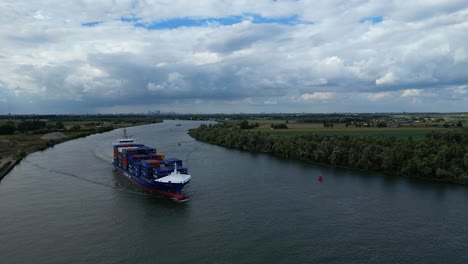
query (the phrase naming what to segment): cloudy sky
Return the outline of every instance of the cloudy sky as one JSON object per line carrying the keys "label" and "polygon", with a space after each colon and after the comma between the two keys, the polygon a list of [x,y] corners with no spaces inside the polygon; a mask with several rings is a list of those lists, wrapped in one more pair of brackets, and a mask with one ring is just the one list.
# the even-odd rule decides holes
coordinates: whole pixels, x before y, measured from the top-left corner
{"label": "cloudy sky", "polygon": [[58,1],[2,0],[0,6],[0,113],[118,113],[155,111],[189,113],[322,112],[439,112],[468,111],[468,0],[397,0],[389,1],[333,0],[202,0],[192,1],[170,0],[150,1],[126,0],[98,1],[90,0]]}

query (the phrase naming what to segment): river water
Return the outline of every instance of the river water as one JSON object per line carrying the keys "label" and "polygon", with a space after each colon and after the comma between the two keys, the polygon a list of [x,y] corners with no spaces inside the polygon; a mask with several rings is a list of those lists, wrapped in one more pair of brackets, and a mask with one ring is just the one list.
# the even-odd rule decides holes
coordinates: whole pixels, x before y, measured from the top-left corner
{"label": "river water", "polygon": [[[186,190],[190,200],[182,203],[141,191],[120,178],[111,165],[112,153],[112,141],[122,133],[121,129],[64,143],[42,152],[31,154],[8,174],[0,184],[0,263],[303,263],[468,263],[468,187],[424,182],[366,172],[334,168],[279,159],[265,155],[233,150],[198,142],[187,135],[187,129],[196,127],[201,123],[194,121],[166,121],[162,123],[128,128],[127,132],[144,144],[155,147],[168,156],[182,159],[192,175],[192,181]],[[316,179],[323,174],[323,183]]]}

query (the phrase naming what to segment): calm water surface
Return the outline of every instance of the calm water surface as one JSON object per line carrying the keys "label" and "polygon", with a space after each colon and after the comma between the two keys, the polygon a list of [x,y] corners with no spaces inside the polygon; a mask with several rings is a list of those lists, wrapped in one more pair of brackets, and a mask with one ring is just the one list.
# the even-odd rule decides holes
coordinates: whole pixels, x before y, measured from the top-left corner
{"label": "calm water surface", "polygon": [[[232,150],[195,141],[187,135],[187,129],[198,126],[201,122],[189,121],[165,121],[164,123],[128,128],[127,131],[142,143],[155,147],[169,157],[182,158],[192,175],[192,181],[186,190],[191,199],[181,204],[160,196],[145,194],[118,177],[111,164],[113,142],[123,131],[118,130],[64,143],[42,152],[27,156],[0,184],[0,263],[280,263],[468,263],[468,187],[429,183],[351,170],[337,169],[279,159],[265,155]],[[317,175],[324,175],[323,183],[317,182]]]}

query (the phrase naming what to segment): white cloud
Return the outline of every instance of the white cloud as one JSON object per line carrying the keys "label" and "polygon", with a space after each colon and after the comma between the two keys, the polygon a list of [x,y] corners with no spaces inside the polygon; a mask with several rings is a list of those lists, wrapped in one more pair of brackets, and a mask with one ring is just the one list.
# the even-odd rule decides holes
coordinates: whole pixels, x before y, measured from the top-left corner
{"label": "white cloud", "polygon": [[337,56],[331,56],[333,57],[328,57],[323,60],[324,64],[324,66],[328,68],[333,71],[337,71],[342,69],[344,67],[344,63],[342,59]]}
{"label": "white cloud", "polygon": [[50,19],[48,18],[50,17],[43,15],[41,10],[39,10],[33,13],[33,18],[40,20]]}
{"label": "white cloud", "polygon": [[146,87],[147,87],[148,90],[153,92],[163,90],[163,87],[160,85],[150,82],[149,82]]}
{"label": "white cloud", "polygon": [[376,85],[386,85],[393,84],[395,83],[397,79],[394,75],[393,72],[389,72],[384,76],[382,78],[378,79],[375,81]]}
{"label": "white cloud", "polygon": [[159,67],[163,67],[167,65],[168,65],[168,64],[164,62],[159,62],[161,63],[157,63],[155,66],[159,68]]}
{"label": "white cloud", "polygon": [[335,93],[331,92],[313,92],[315,93],[303,94],[302,93],[301,98],[305,100],[327,100],[333,98],[335,95]]}
{"label": "white cloud", "polygon": [[414,97],[420,95],[421,95],[422,91],[423,90],[413,89],[406,89],[406,91],[405,89],[401,95],[401,97]]}
{"label": "white cloud", "polygon": [[[223,111],[221,102],[234,101],[260,112],[270,108],[276,111],[305,111],[310,100],[339,100],[343,95],[381,103],[391,100],[396,112],[407,100],[403,97],[429,96],[426,92],[406,87],[422,87],[447,105],[454,100],[459,100],[458,111],[468,111],[467,104],[463,104],[466,89],[443,88],[448,87],[466,87],[468,63],[467,55],[468,45],[468,3],[464,1],[348,1],[278,1],[260,0],[251,2],[206,0],[191,2],[175,0],[169,3],[125,0],[121,1],[45,1],[39,2],[19,0],[0,2],[1,43],[0,56],[0,84],[8,103],[0,104],[0,111],[14,108],[21,112],[21,104],[13,104],[12,97],[31,97],[41,111],[52,102],[67,106],[67,100],[94,101],[98,110],[116,104],[134,104],[141,101],[143,105],[159,102],[170,102],[169,97],[189,101],[203,100],[207,105],[221,106],[212,111]],[[141,23],[150,23],[156,20],[187,17],[205,19],[220,18],[229,16],[243,17],[243,21],[233,25],[223,25],[219,22],[205,24],[199,27],[183,27],[171,29],[149,30],[119,20],[123,17],[137,17]],[[296,16],[299,21],[308,22],[295,25],[283,25],[279,23],[256,24],[252,15],[275,18]],[[381,23],[359,23],[362,18],[383,16]],[[429,110],[436,111],[435,106],[422,102],[420,111]],[[94,27],[83,27],[82,23],[103,21]],[[182,109],[186,104],[173,105]],[[355,110],[352,106],[347,106],[349,111]],[[338,102],[334,107],[345,106]],[[290,101],[284,98],[299,98]]]}
{"label": "white cloud", "polygon": [[459,86],[454,88],[454,91],[456,95],[463,95],[467,94],[468,96],[468,85],[464,85],[466,86]]}
{"label": "white cloud", "polygon": [[216,63],[221,61],[222,60],[221,56],[217,53],[213,52],[197,52],[192,55],[193,56],[188,56],[186,62],[195,65],[202,65]]}
{"label": "white cloud", "polygon": [[372,101],[376,101],[381,100],[387,98],[391,96],[391,93],[387,92],[380,92],[378,93],[369,94],[368,93],[367,98]]}
{"label": "white cloud", "polygon": [[161,92],[165,94],[174,94],[182,92],[186,92],[186,89],[190,88],[190,86],[185,80],[183,75],[177,72],[172,72],[167,75],[166,81],[162,82],[163,83],[157,84],[152,82],[148,82],[146,86],[147,90],[151,92]]}

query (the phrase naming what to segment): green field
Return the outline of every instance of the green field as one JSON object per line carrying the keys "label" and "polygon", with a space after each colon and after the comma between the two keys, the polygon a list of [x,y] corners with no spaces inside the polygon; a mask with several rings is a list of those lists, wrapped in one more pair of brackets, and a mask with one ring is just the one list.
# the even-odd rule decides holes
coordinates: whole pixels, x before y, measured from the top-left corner
{"label": "green field", "polygon": [[314,134],[334,136],[378,136],[411,137],[415,139],[421,139],[425,138],[428,133],[435,130],[439,131],[442,129],[426,128],[401,129],[395,128],[351,128],[347,129],[343,128],[344,129],[279,129],[275,130],[271,129],[259,129],[263,132],[266,132],[276,136],[290,136],[307,135]]}
{"label": "green field", "polygon": [[285,130],[279,131],[280,130],[270,131],[269,133],[276,136],[292,136],[303,135],[316,134],[334,136],[388,136],[403,137],[424,138],[429,131],[423,131],[425,130],[418,131],[414,131],[409,130],[405,131],[384,131],[386,130],[378,131],[355,131],[357,130],[343,131],[310,131],[291,130],[289,131]]}

